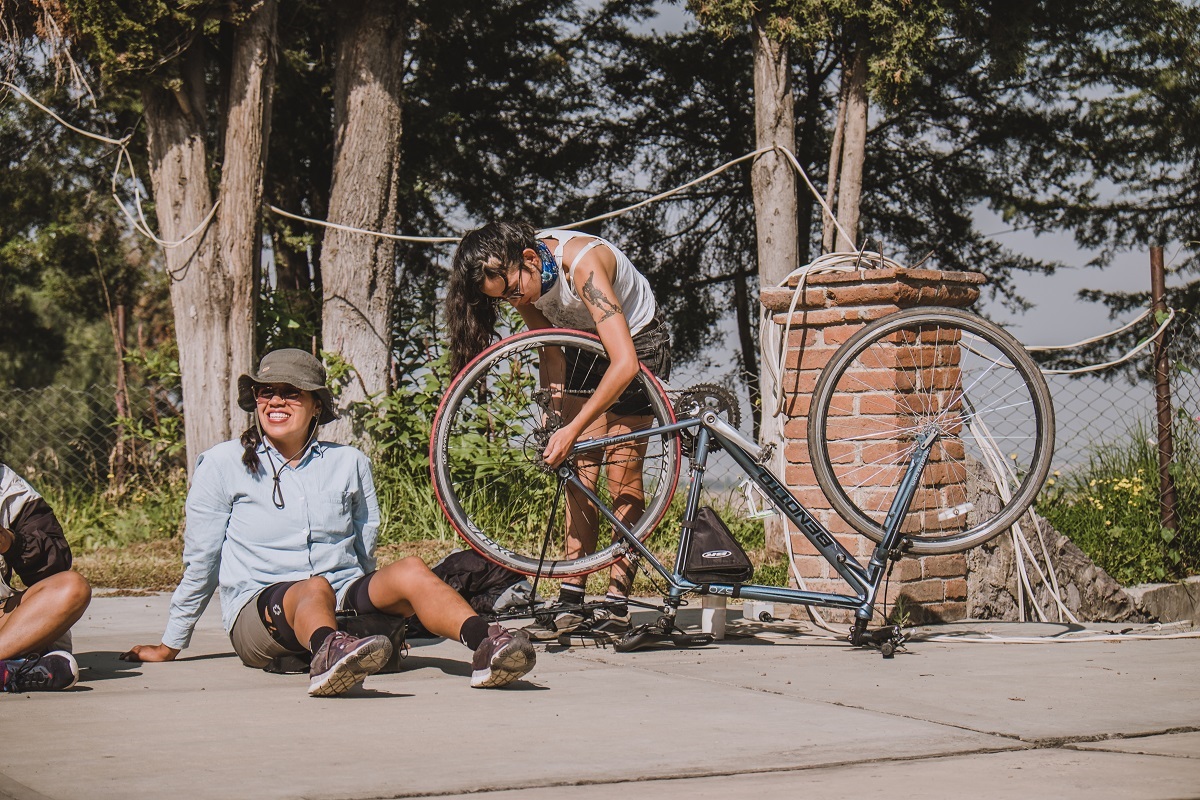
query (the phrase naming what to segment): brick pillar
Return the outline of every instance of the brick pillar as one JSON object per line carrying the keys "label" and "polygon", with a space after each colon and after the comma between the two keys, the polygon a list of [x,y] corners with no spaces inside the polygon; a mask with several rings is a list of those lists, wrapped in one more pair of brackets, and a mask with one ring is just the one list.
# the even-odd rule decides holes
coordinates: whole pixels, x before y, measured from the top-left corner
{"label": "brick pillar", "polygon": [[[875,543],[856,533],[835,514],[816,481],[808,453],[807,420],[810,399],[820,372],[837,348],[864,325],[896,311],[917,306],[969,307],[977,299],[984,276],[978,273],[948,272],[900,267],[809,276],[802,301],[796,305],[788,340],[784,379],[785,482],[804,506],[811,510],[851,553],[865,563]],[[966,559],[960,554],[901,559],[894,568],[886,600],[890,608],[901,596],[913,622],[962,619],[966,613]],[[797,566],[809,590],[844,593],[848,587],[802,535],[792,530],[790,545],[796,554]],[[796,282],[791,287],[763,289],[762,301],[779,325],[786,324]],[[822,617],[841,622],[851,622],[852,613],[821,609]],[[949,499],[962,493],[962,487],[948,484],[944,489]],[[770,543],[782,553],[787,543]]]}

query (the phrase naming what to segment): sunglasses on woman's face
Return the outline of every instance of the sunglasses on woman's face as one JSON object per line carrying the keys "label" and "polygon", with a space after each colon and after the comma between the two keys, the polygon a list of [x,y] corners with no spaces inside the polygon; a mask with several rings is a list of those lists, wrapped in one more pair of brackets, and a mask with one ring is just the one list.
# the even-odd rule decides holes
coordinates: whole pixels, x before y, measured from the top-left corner
{"label": "sunglasses on woman's face", "polygon": [[280,385],[276,386],[266,385],[261,385],[256,387],[255,394],[256,399],[261,402],[269,402],[271,398],[277,396],[283,401],[293,403],[299,402],[303,391],[291,385]]}
{"label": "sunglasses on woman's face", "polygon": [[508,288],[507,275],[505,278],[506,285],[505,290],[497,299],[506,301],[510,303],[523,297],[522,282],[522,277],[525,270],[523,266],[518,266],[517,273],[516,286],[512,288]]}

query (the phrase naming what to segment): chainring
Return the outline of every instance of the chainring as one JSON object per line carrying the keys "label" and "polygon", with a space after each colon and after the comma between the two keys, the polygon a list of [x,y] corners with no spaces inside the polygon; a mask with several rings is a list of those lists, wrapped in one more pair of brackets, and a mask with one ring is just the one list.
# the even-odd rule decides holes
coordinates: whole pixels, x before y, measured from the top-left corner
{"label": "chainring", "polygon": [[[696,417],[708,410],[715,412],[734,428],[740,427],[741,420],[739,403],[736,394],[719,384],[703,383],[685,388],[678,393],[674,405],[675,415],[680,418]],[[680,437],[684,453],[690,459],[694,451],[695,435],[689,430],[681,430]]]}

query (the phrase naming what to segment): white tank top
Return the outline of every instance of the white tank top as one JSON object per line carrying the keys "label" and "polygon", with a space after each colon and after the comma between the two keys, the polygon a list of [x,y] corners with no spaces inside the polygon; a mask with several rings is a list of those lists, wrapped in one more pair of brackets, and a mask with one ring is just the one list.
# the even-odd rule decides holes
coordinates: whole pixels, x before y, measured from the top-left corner
{"label": "white tank top", "polygon": [[574,289],[573,282],[563,268],[563,250],[568,241],[581,236],[593,239],[575,257],[576,262],[592,247],[602,245],[609,248],[616,260],[616,270],[613,285],[617,301],[625,315],[631,334],[637,334],[652,321],[656,312],[656,303],[647,280],[633,265],[620,249],[606,240],[576,231],[560,230],[548,230],[537,233],[537,239],[553,238],[559,242],[553,253],[560,270],[559,278],[551,289],[533,304],[554,326],[592,332],[596,332],[596,325],[590,313]]}

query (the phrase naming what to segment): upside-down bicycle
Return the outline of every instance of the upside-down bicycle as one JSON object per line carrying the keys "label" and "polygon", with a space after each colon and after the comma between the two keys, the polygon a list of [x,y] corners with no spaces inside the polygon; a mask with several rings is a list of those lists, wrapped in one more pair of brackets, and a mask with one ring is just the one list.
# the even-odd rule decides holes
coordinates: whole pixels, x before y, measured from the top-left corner
{"label": "upside-down bicycle", "polygon": [[[540,457],[547,439],[561,424],[578,386],[596,385],[569,373],[602,368],[605,352],[597,336],[560,329],[526,331],[497,342],[468,365],[449,386],[436,416],[431,441],[431,470],[437,498],[455,529],[473,548],[492,561],[539,580],[589,574],[625,557],[646,564],[665,584],[659,620],[636,628],[616,645],[629,650],[651,639],[670,639],[679,645],[708,642],[703,635],[685,635],[676,626],[676,614],[688,595],[709,595],[852,610],[856,619],[849,635],[853,645],[876,645],[889,657],[904,637],[896,625],[869,628],[890,563],[903,556],[957,552],[988,541],[1013,525],[1033,502],[1049,471],[1054,439],[1053,406],[1040,370],[1015,338],[981,317],[955,309],[925,308],[897,312],[865,326],[843,343],[820,373],[808,407],[807,436],[811,470],[837,516],[876,543],[866,564],[857,560],[815,512],[804,507],[766,464],[772,457],[731,424],[726,401],[703,390],[677,392],[675,401],[644,366],[626,393],[645,402],[617,434],[579,440],[567,462],[552,470]],[[785,587],[689,579],[682,566],[702,500],[707,460],[714,449],[724,450],[767,500],[811,542],[849,589],[841,594]],[[685,458],[691,478],[681,512],[679,544],[671,567],[658,558],[644,543],[669,512]],[[595,552],[564,558],[567,492],[605,525]],[[613,511],[614,497],[605,481],[610,459],[640,478],[645,510],[625,523]]]}

